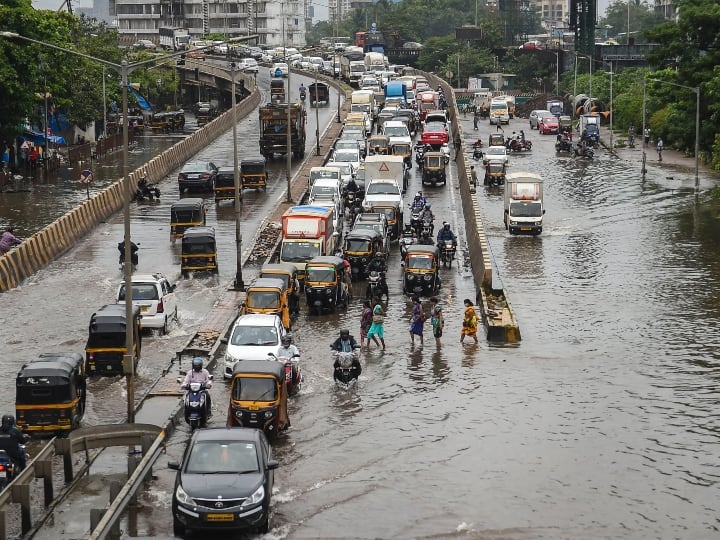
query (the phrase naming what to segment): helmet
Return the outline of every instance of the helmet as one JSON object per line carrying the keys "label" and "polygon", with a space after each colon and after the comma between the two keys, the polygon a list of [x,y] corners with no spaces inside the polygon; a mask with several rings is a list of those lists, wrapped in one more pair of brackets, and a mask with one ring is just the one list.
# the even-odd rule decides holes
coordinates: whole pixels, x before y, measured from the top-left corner
{"label": "helmet", "polygon": [[291,337],[289,334],[284,334],[281,339],[281,343],[284,345],[288,345],[292,342]]}
{"label": "helmet", "polygon": [[349,330],[344,328],[340,330],[340,337],[343,338],[347,338],[351,335],[350,334]]}
{"label": "helmet", "polygon": [[15,419],[14,416],[8,414],[2,416],[1,425],[3,429],[8,429],[14,427],[15,423]]}
{"label": "helmet", "polygon": [[201,371],[203,368],[203,359],[199,357],[196,357],[192,359],[192,369],[197,372]]}
{"label": "helmet", "polygon": [[426,202],[425,204],[425,208],[429,210],[431,208],[431,204],[430,202]]}
{"label": "helmet", "polygon": [[445,229],[446,230],[450,230],[450,224],[446,222],[445,222],[443,226]]}

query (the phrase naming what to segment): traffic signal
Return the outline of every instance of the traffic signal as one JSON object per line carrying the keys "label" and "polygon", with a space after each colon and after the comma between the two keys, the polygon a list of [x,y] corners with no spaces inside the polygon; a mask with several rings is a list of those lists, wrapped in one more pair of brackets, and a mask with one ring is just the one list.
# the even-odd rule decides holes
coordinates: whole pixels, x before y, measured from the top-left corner
{"label": "traffic signal", "polygon": [[180,66],[181,65],[185,65],[185,58],[186,58],[185,54],[181,54],[178,60],[177,61],[176,65]]}

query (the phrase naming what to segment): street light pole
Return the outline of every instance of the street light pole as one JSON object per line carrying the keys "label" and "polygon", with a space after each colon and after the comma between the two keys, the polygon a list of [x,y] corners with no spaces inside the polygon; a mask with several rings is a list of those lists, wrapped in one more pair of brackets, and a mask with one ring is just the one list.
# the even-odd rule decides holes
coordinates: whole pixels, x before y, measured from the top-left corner
{"label": "street light pole", "polygon": [[106,68],[103,64],[103,82],[102,86],[103,96],[103,139],[107,139],[107,116],[106,93]]}
{"label": "street light pole", "polygon": [[236,65],[233,61],[230,65],[231,77],[231,104],[233,120],[233,126],[232,130],[233,142],[234,182],[234,199],[235,221],[236,255],[236,275],[233,288],[237,291],[244,291],[244,283],[242,273],[242,251],[241,216],[241,205],[242,201],[238,158],[237,135],[236,87],[235,83]]}
{"label": "street light pole", "polygon": [[647,171],[646,166],[646,135],[645,137],[646,129],[646,79],[643,79],[643,89],[642,112],[642,159],[641,172],[644,178]]}
{"label": "street light pole", "polygon": [[317,75],[318,73],[316,68],[314,80],[315,84],[314,88],[315,90],[315,99],[316,133],[316,155],[320,156],[320,150],[319,117],[318,92],[318,79]]}
{"label": "street light pole", "polygon": [[[291,134],[291,100],[290,96],[291,90],[291,68],[288,60],[288,70],[287,109],[287,135],[286,142],[287,146],[286,165],[286,173],[287,191],[286,202],[290,204],[293,203],[291,189],[291,167],[292,157]],[[301,114],[299,110],[297,114]]]}

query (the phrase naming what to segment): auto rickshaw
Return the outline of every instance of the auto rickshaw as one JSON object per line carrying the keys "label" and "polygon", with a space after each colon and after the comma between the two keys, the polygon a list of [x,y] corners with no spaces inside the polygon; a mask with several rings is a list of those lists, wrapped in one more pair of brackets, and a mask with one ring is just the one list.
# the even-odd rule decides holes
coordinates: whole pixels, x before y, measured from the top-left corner
{"label": "auto rickshaw", "polygon": [[404,142],[396,142],[391,144],[390,149],[390,154],[395,156],[399,156],[403,157],[404,162],[404,166],[408,169],[412,169],[412,148],[411,144]]}
{"label": "auto rickshaw", "polygon": [[429,245],[413,244],[408,247],[403,263],[403,292],[407,294],[421,294],[430,295],[436,293],[439,289],[441,284],[438,271],[439,249],[435,246]]}
{"label": "auto rickshaw", "polygon": [[567,115],[562,115],[558,117],[559,129],[559,133],[572,133],[572,118]]}
{"label": "auto rickshaw", "polygon": [[350,264],[352,281],[364,279],[368,276],[367,265],[377,253],[385,254],[383,250],[383,239],[379,232],[372,229],[354,229],[346,234],[344,239],[343,252],[344,257]]}
{"label": "auto rickshaw", "polygon": [[281,362],[262,360],[243,360],[235,364],[230,385],[230,396],[227,421],[227,427],[243,427],[254,428],[262,430],[268,438],[273,438],[290,425],[287,406],[287,386],[285,382],[285,365]]}
{"label": "auto rickshaw", "polygon": [[39,357],[23,365],[16,378],[16,421],[19,428],[28,434],[59,434],[73,430],[79,426],[85,412],[86,398],[86,376],[83,356],[78,353],[41,353]]}
{"label": "auto rickshaw", "polygon": [[212,109],[208,107],[202,107],[197,110],[196,116],[196,122],[198,127],[204,126],[211,121],[212,117]]}
{"label": "auto rickshaw", "polygon": [[429,183],[433,185],[441,183],[445,186],[447,182],[446,173],[446,166],[443,154],[442,152],[428,151],[423,154],[422,161],[422,184]]}
{"label": "auto rickshaw", "polygon": [[283,279],[276,277],[261,277],[253,281],[246,289],[246,297],[244,302],[241,307],[241,314],[255,313],[266,314],[275,314],[279,316],[285,329],[289,331],[291,328],[291,316],[288,295],[288,289],[285,285]]}
{"label": "auto rickshaw", "polygon": [[189,277],[189,272],[208,271],[218,274],[217,252],[215,234],[215,228],[207,226],[195,226],[187,229],[182,239],[181,264],[181,275],[186,278]]}
{"label": "auto rickshaw", "polygon": [[317,107],[321,103],[328,107],[330,103],[330,88],[328,84],[320,82],[310,84],[307,88],[307,94],[309,98],[310,107]]}
{"label": "auto rickshaw", "polygon": [[375,213],[380,213],[385,215],[388,227],[388,240],[398,240],[402,231],[403,223],[403,216],[402,209],[398,204],[394,204],[388,201],[383,203],[372,204],[367,211]]}
{"label": "auto rickshaw", "polygon": [[316,256],[306,264],[306,276],[305,285],[306,299],[309,311],[320,314],[324,311],[333,311],[340,306],[347,308],[349,300],[349,294],[347,285],[345,281],[345,264],[342,258],[335,256]]}
{"label": "auto rickshaw", "polygon": [[206,222],[206,213],[203,198],[184,198],[172,204],[171,209],[170,237],[173,242],[178,238],[182,238],[187,228],[195,226],[203,226]]}
{"label": "auto rickshaw", "polygon": [[270,80],[270,85],[271,103],[281,103],[285,102],[285,87],[284,82],[282,78],[275,78]]}
{"label": "auto rickshaw", "polygon": [[263,265],[260,271],[259,278],[274,278],[281,279],[287,292],[288,301],[291,313],[299,313],[299,294],[300,296],[298,271],[294,264],[286,263],[269,263]]}
{"label": "auto rickshaw", "polygon": [[214,188],[215,200],[216,205],[223,200],[232,200],[234,203],[235,195],[234,170],[234,166],[219,166],[217,172]]}
{"label": "auto rickshaw", "polygon": [[[89,325],[89,335],[85,349],[85,372],[91,375],[121,375],[126,373],[123,358],[127,351],[126,344],[126,304],[111,304],[101,307],[91,317]],[[141,353],[141,314],[139,306],[131,306],[133,334],[133,347],[132,356],[134,364],[133,373],[137,366]]]}
{"label": "auto rickshaw", "polygon": [[167,113],[160,112],[158,113],[154,113],[149,116],[147,125],[155,132],[170,133],[170,126],[169,117]]}
{"label": "auto rickshaw", "polygon": [[166,113],[168,116],[168,121],[170,130],[174,132],[178,131],[180,132],[184,131],[185,120],[186,122],[184,110],[181,109],[177,111],[173,111]]}
{"label": "auto rickshaw", "polygon": [[262,189],[265,190],[267,181],[266,161],[264,157],[260,156],[259,157],[248,159],[243,159],[240,164],[240,171],[241,185],[243,189],[248,189],[252,188],[258,190]]}
{"label": "auto rickshaw", "polygon": [[506,167],[504,162],[498,161],[489,161],[485,167],[485,174],[483,184],[486,185],[495,185],[493,186],[505,185]]}
{"label": "auto rickshaw", "polygon": [[368,140],[368,151],[370,155],[388,155],[390,150],[390,137],[383,135],[372,135]]}
{"label": "auto rickshaw", "polygon": [[492,133],[489,135],[488,146],[505,146],[505,141],[503,133]]}

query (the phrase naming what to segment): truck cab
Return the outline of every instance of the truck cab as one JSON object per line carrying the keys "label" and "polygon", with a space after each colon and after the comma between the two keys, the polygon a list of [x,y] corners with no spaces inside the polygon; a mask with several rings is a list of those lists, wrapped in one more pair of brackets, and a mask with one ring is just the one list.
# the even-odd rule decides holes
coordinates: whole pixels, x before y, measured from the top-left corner
{"label": "truck cab", "polygon": [[543,180],[539,175],[528,172],[517,172],[506,175],[504,197],[504,220],[505,228],[512,234],[530,234],[534,236],[541,234],[543,226],[543,217],[545,213],[543,201]]}

